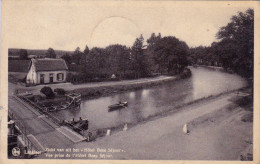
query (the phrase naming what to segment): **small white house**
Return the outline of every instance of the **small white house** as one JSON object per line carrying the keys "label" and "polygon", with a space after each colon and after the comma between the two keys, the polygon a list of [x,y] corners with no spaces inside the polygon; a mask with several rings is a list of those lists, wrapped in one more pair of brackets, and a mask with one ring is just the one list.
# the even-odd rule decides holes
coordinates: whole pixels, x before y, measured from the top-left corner
{"label": "small white house", "polygon": [[31,59],[31,61],[29,67],[29,71],[26,78],[26,83],[28,84],[32,84],[36,85],[39,84],[58,83],[66,82],[68,68],[65,61],[62,59],[42,58],[38,58],[36,59]]}

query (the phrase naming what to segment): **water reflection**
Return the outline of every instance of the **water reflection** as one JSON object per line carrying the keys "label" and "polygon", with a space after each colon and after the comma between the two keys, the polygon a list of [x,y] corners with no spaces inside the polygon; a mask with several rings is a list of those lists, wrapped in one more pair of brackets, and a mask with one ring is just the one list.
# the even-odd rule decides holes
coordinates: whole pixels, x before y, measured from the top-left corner
{"label": "water reflection", "polygon": [[[203,68],[192,68],[192,78],[184,79],[173,82],[147,89],[143,89],[135,91],[131,91],[107,97],[103,97],[93,100],[86,100],[82,102],[80,109],[59,111],[53,114],[62,119],[72,119],[73,117],[77,119],[80,117],[88,119],[90,123],[89,128],[92,129],[108,128],[113,127],[127,123],[135,123],[143,120],[143,119],[160,112],[172,109],[177,106],[189,102],[205,97],[218,94],[226,91],[240,88],[246,85],[246,81],[239,76],[221,72],[210,70]],[[116,103],[119,101],[128,101],[129,104],[127,108],[111,112],[108,112],[108,106]]]}

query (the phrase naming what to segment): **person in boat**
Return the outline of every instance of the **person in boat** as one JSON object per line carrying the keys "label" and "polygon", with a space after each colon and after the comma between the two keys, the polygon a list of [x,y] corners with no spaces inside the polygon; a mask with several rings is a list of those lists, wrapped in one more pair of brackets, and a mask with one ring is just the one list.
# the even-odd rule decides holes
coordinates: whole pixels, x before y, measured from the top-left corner
{"label": "person in boat", "polygon": [[122,104],[121,100],[120,102],[119,100],[119,104]]}

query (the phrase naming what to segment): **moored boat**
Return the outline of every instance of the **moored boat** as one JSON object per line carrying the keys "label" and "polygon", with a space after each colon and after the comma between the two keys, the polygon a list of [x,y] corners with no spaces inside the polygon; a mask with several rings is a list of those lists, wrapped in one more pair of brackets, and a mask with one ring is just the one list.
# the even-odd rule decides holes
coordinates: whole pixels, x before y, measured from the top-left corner
{"label": "moored boat", "polygon": [[128,102],[119,102],[119,103],[112,105],[108,106],[108,111],[111,111],[123,108],[123,107],[127,107],[128,106]]}

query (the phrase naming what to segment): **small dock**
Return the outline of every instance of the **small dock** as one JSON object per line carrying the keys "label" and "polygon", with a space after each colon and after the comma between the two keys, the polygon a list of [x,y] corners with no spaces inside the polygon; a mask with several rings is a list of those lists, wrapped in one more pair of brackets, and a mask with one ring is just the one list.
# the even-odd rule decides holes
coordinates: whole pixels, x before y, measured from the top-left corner
{"label": "small dock", "polygon": [[64,95],[66,96],[66,101],[75,106],[79,106],[81,103],[81,94],[79,93],[72,93]]}
{"label": "small dock", "polygon": [[63,134],[65,136],[74,143],[76,143],[86,140],[86,138],[81,135],[76,133],[69,128],[65,126],[60,126],[62,127],[55,129],[57,130]]}
{"label": "small dock", "polygon": [[66,102],[61,103],[61,105],[55,106],[53,105],[49,107],[45,107],[46,112],[50,112],[62,110],[71,109],[79,107],[81,103],[81,94],[79,93],[72,93],[64,95],[66,96]]}

